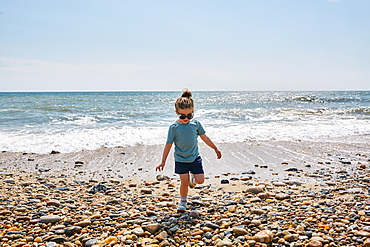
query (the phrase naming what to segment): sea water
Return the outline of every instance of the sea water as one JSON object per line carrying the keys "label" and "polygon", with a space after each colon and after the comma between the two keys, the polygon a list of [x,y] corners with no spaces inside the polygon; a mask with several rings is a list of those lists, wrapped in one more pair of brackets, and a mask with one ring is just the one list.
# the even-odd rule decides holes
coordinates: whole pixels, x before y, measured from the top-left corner
{"label": "sea water", "polygon": [[[176,121],[174,102],[180,96],[181,92],[29,92],[20,93],[0,92],[0,151],[48,153],[53,150],[61,152],[71,152],[85,150],[92,150],[105,147],[164,144],[169,125]],[[195,104],[195,116],[203,125],[209,137],[216,143],[227,143],[253,141],[288,140],[329,141],[355,135],[370,135],[370,91],[266,92],[225,91],[213,92],[201,91],[192,93]]]}

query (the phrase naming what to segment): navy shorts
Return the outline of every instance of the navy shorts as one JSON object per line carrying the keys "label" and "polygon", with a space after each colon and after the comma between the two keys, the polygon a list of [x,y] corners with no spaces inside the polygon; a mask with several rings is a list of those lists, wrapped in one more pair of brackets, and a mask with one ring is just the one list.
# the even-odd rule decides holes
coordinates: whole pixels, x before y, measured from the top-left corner
{"label": "navy shorts", "polygon": [[190,172],[193,174],[204,174],[202,163],[202,160],[200,156],[198,156],[192,163],[188,163],[180,162],[175,161],[175,173],[178,174],[185,174]]}

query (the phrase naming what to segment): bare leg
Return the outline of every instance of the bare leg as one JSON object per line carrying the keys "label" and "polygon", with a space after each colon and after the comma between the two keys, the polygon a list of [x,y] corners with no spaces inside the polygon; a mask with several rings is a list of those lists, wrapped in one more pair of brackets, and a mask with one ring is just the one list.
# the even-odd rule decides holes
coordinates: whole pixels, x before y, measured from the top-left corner
{"label": "bare leg", "polygon": [[188,194],[188,188],[190,181],[190,177],[188,173],[184,173],[186,174],[179,174],[180,178],[180,196],[183,197],[187,196]]}
{"label": "bare leg", "polygon": [[193,181],[197,184],[203,184],[205,180],[204,174],[193,174],[194,176],[194,180],[196,181]]}

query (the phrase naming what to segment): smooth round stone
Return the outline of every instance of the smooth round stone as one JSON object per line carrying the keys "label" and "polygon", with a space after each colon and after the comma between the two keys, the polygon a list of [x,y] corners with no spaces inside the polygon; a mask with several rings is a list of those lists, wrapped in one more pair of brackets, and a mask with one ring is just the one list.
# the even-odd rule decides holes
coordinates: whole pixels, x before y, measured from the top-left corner
{"label": "smooth round stone", "polygon": [[200,195],[194,195],[190,198],[193,200],[200,200],[201,199]]}
{"label": "smooth round stone", "polygon": [[57,230],[56,229],[55,234],[60,235],[64,234],[64,230]]}
{"label": "smooth round stone", "polygon": [[84,246],[87,247],[91,247],[96,244],[97,244],[97,240],[93,239],[89,239],[89,240],[85,242]]}
{"label": "smooth round stone", "polygon": [[42,199],[46,197],[44,194],[36,194],[35,197],[37,199]]}
{"label": "smooth round stone", "polygon": [[189,216],[193,218],[198,218],[199,216],[199,212],[196,210],[194,210],[190,212]]}
{"label": "smooth round stone", "polygon": [[264,192],[264,189],[262,187],[256,186],[254,187],[250,187],[246,189],[246,192],[256,194]]}
{"label": "smooth round stone", "polygon": [[57,237],[50,239],[51,242],[60,243],[62,243],[66,241],[66,239],[64,237],[60,236],[61,237]]}
{"label": "smooth round stone", "polygon": [[53,223],[57,222],[61,220],[61,217],[57,215],[48,215],[46,216],[42,216],[40,219],[40,223]]}
{"label": "smooth round stone", "polygon": [[320,241],[316,240],[310,240],[310,242],[305,246],[308,247],[322,247],[323,245]]}
{"label": "smooth round stone", "polygon": [[274,236],[272,232],[268,230],[264,230],[262,231],[257,233],[253,238],[253,240],[258,241],[256,242],[268,243],[272,242],[273,238],[273,236]]}
{"label": "smooth round stone", "polygon": [[56,190],[65,191],[71,190],[67,187],[59,187],[57,188],[56,189]]}
{"label": "smooth round stone", "polygon": [[214,246],[219,247],[232,247],[233,245],[231,241],[227,239],[225,239],[220,241]]}
{"label": "smooth round stone", "polygon": [[68,227],[64,230],[64,234],[67,236],[71,236],[77,233],[80,233],[82,229],[82,227],[80,226],[71,226],[73,227]]}
{"label": "smooth round stone", "polygon": [[27,216],[18,216],[16,219],[16,221],[30,221],[31,219],[31,217]]}
{"label": "smooth round stone", "polygon": [[13,179],[4,179],[3,182],[6,183],[15,184],[15,180]]}
{"label": "smooth round stone", "polygon": [[91,223],[91,221],[86,219],[86,220],[81,221],[75,224],[75,226],[85,227],[90,225]]}
{"label": "smooth round stone", "polygon": [[205,226],[215,230],[216,228],[217,230],[220,226],[216,224],[211,222],[207,222],[205,225]]}
{"label": "smooth round stone", "polygon": [[247,235],[248,233],[248,231],[243,228],[237,227],[235,227],[232,229],[234,234],[240,236]]}
{"label": "smooth round stone", "polygon": [[364,231],[369,231],[370,233],[370,226],[365,226],[361,229]]}
{"label": "smooth round stone", "polygon": [[56,206],[57,207],[61,205],[59,204],[61,204],[59,200],[53,199],[51,199],[45,203],[47,204],[45,205],[50,206]]}
{"label": "smooth round stone", "polygon": [[0,215],[5,215],[12,214],[12,211],[8,210],[2,210],[1,212],[0,210]]}
{"label": "smooth round stone", "polygon": [[280,194],[276,194],[275,197],[277,200],[283,200],[291,198],[290,197],[290,195],[283,193],[278,193]]}
{"label": "smooth round stone", "polygon": [[19,208],[15,208],[14,210],[19,212],[23,212],[27,211],[27,208],[23,207],[17,207]]}
{"label": "smooth round stone", "polygon": [[206,232],[204,235],[205,238],[210,239],[212,238],[212,233],[210,232]]}
{"label": "smooth round stone", "polygon": [[132,233],[138,236],[143,236],[145,234],[143,228],[142,227],[138,227],[134,229],[133,228]]}
{"label": "smooth round stone", "polygon": [[255,198],[251,198],[250,201],[251,202],[261,202],[262,201],[261,198],[257,197],[253,197]]}
{"label": "smooth round stone", "polygon": [[282,182],[274,182],[272,183],[274,186],[278,186],[276,187],[282,186],[280,187],[286,186],[286,184]]}
{"label": "smooth round stone", "polygon": [[262,224],[260,220],[252,220],[250,224],[254,226],[258,226]]}
{"label": "smooth round stone", "polygon": [[146,194],[152,194],[153,192],[153,190],[151,189],[143,188],[145,189],[141,189],[141,193]]}
{"label": "smooth round stone", "polygon": [[19,231],[10,231],[6,232],[6,235],[16,235],[14,234],[21,235],[25,235],[26,233],[27,232]]}
{"label": "smooth round stone", "polygon": [[370,238],[370,232],[366,231],[364,231],[360,230],[362,231],[358,231],[354,234],[357,236],[366,237],[366,238]]}
{"label": "smooth round stone", "polygon": [[147,231],[153,234],[157,232],[161,227],[161,225],[156,223],[155,224],[151,224],[143,226],[142,225],[143,230]]}
{"label": "smooth round stone", "polygon": [[297,234],[289,234],[285,236],[284,235],[284,239],[289,242],[293,242],[298,240],[299,239],[299,235]]}
{"label": "smooth round stone", "polygon": [[251,212],[251,214],[254,214],[261,215],[266,213],[266,211],[261,209],[252,209]]}

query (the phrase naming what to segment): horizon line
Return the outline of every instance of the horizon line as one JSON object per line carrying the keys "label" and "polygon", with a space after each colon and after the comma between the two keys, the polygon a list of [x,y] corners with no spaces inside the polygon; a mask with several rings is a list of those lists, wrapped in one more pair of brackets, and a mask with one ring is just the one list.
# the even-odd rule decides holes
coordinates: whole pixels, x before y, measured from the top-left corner
{"label": "horizon line", "polygon": [[[49,90],[39,91],[35,90],[17,91],[19,90],[12,91],[8,90],[10,91],[0,91],[0,93],[72,93],[77,92],[75,93],[83,92],[87,93],[92,92],[180,92],[183,90]],[[343,92],[347,91],[356,92],[354,91],[363,92],[370,91],[370,89],[349,89],[321,90],[315,90],[311,89],[313,90],[191,90],[189,91],[196,92]]]}

